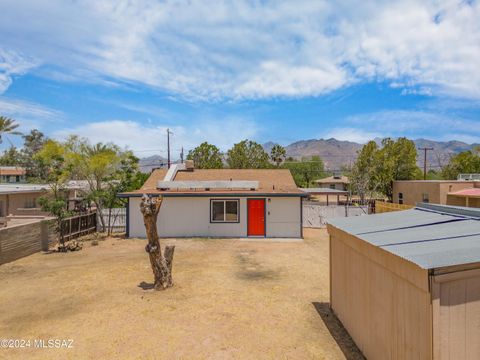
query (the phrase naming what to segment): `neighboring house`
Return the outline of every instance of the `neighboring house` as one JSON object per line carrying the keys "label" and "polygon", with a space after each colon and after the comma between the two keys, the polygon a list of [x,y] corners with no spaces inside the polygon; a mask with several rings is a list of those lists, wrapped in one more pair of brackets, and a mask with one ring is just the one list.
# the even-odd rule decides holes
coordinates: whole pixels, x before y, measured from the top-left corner
{"label": "neighboring house", "polygon": [[477,184],[478,188],[470,188],[454,192],[447,193],[447,205],[461,206],[468,207],[480,208],[480,182]]}
{"label": "neighboring house", "polygon": [[349,181],[348,177],[344,176],[340,174],[333,174],[335,175],[329,177],[313,181],[317,183],[319,188],[328,188],[333,190],[346,191],[348,190]]}
{"label": "neighboring house", "polygon": [[[15,216],[46,216],[49,214],[42,210],[38,203],[38,199],[49,191],[50,188],[48,184],[0,184],[0,217]],[[78,184],[72,183],[68,183],[66,197],[71,204],[77,193],[81,188]]]}
{"label": "neighboring house", "polygon": [[0,184],[0,217],[5,217],[11,215],[20,215],[29,216],[36,215],[43,216],[47,215],[40,207],[37,202],[39,197],[45,194],[48,189],[48,185],[36,184]]}
{"label": "neighboring house", "polygon": [[414,205],[421,202],[428,203],[432,203],[444,205],[453,203],[447,202],[447,195],[463,190],[475,188],[480,188],[480,181],[449,180],[402,180],[402,181],[393,181],[393,202],[395,203],[409,205]]}
{"label": "neighboring house", "polygon": [[0,166],[0,183],[25,183],[26,181],[26,169],[21,167],[11,166]]}
{"label": "neighboring house", "polygon": [[429,204],[423,204],[414,209],[360,217],[332,219],[327,227],[330,237],[330,306],[367,359],[480,359],[480,336],[479,332],[480,308],[480,210]]}
{"label": "neighboring house", "polygon": [[127,237],[145,237],[145,229],[140,207],[142,194],[164,197],[158,219],[158,231],[160,237],[229,237],[236,238],[243,237],[302,238],[302,198],[307,195],[297,188],[289,170],[280,169],[195,169],[190,161],[185,164],[175,164],[169,170],[161,169],[154,170],[141,189],[119,195],[128,199],[127,212]]}

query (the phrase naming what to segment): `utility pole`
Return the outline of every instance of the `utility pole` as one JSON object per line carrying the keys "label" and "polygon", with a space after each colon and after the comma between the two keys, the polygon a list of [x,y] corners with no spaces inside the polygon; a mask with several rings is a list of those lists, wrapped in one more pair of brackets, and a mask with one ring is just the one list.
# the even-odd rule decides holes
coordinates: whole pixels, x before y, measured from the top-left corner
{"label": "utility pole", "polygon": [[182,146],[180,155],[181,161],[182,164],[184,161],[184,149]]}
{"label": "utility pole", "polygon": [[174,134],[168,129],[170,128],[167,128],[167,163],[168,169],[169,169],[171,165],[170,148],[170,134]]}
{"label": "utility pole", "polygon": [[426,180],[427,176],[427,151],[434,150],[433,148],[425,147],[423,148],[418,148],[418,150],[423,150],[424,152],[424,180]]}

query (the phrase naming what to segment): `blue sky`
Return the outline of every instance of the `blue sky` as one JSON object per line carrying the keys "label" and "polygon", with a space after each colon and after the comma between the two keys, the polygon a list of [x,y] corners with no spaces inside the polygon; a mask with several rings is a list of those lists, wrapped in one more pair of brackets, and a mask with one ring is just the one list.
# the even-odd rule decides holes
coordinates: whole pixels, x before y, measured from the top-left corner
{"label": "blue sky", "polygon": [[[3,0],[0,15],[0,113],[17,119],[25,132],[36,127],[53,138],[62,139],[73,133],[101,142],[112,141],[136,151],[138,155],[165,154],[165,128],[173,129],[172,146],[177,154],[182,146],[188,150],[203,141],[212,142],[224,150],[244,138],[287,144],[300,139],[334,138],[363,142],[375,137],[387,136],[480,142],[480,4],[476,1],[343,1],[334,3],[327,1],[176,1],[47,1],[23,2]],[[14,144],[21,143],[20,139],[9,137]],[[6,140],[1,148],[10,146]]]}

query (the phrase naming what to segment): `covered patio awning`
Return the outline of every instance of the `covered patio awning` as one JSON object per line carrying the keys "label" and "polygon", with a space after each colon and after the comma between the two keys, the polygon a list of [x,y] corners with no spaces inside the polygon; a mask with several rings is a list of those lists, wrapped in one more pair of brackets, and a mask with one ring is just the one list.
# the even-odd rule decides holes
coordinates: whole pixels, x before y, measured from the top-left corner
{"label": "covered patio awning", "polygon": [[326,188],[299,188],[299,190],[312,195],[343,195],[347,196],[348,195],[348,191]]}
{"label": "covered patio awning", "polygon": [[337,204],[339,201],[340,196],[344,196],[348,197],[350,192],[341,190],[326,188],[300,188],[298,189],[310,195],[321,195],[326,196],[326,201],[328,206],[329,204],[329,196],[336,196],[337,198]]}

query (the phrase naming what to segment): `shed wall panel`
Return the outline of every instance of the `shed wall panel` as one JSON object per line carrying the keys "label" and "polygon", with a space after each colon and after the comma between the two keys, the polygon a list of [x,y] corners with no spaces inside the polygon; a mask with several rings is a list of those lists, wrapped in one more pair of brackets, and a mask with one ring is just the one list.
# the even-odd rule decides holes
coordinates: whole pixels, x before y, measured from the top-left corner
{"label": "shed wall panel", "polygon": [[365,356],[370,359],[430,359],[432,355],[432,332],[430,295],[428,291],[428,272],[396,256],[341,231],[329,225],[331,240],[331,306]]}
{"label": "shed wall panel", "polygon": [[[480,359],[480,272],[477,270],[470,270],[453,274],[442,275],[435,277],[433,287],[439,289],[433,293],[434,297],[434,312],[433,310],[434,322],[440,327],[435,332],[434,340],[436,349],[435,354],[435,359],[439,360],[462,359]],[[468,276],[472,274],[476,276]]]}

